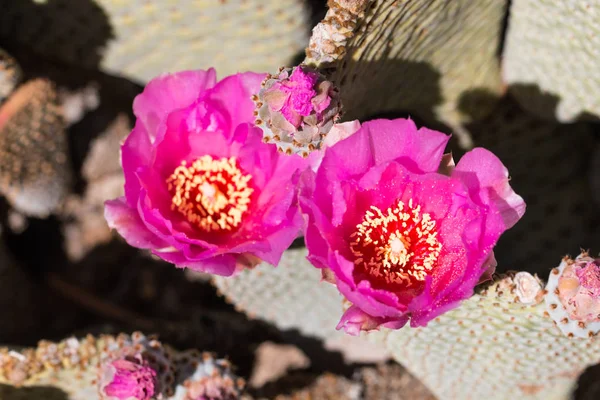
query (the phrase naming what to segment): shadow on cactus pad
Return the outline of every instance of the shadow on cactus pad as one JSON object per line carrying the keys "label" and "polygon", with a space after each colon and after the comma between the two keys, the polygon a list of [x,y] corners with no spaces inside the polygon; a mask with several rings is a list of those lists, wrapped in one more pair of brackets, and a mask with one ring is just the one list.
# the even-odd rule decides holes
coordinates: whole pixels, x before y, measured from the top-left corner
{"label": "shadow on cactus pad", "polygon": [[34,399],[57,400],[68,400],[69,398],[66,392],[54,387],[48,386],[26,387],[19,388],[3,384],[0,384],[0,398],[4,400],[21,400]]}
{"label": "shadow on cactus pad", "polygon": [[22,0],[3,2],[0,6],[0,38],[9,51],[19,47],[31,48],[35,52],[51,59],[62,60],[90,68],[99,66],[103,50],[110,39],[115,37],[107,16],[97,2],[89,0],[60,0],[46,1]]}

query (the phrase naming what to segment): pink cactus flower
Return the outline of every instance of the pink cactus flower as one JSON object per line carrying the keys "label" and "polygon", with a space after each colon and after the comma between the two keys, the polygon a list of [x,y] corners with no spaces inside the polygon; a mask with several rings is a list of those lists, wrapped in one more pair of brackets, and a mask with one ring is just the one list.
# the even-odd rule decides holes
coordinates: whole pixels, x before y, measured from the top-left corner
{"label": "pink cactus flower", "polygon": [[561,303],[572,320],[587,322],[600,322],[600,259],[594,259],[584,254],[565,267],[558,281],[559,297]]}
{"label": "pink cactus flower", "polygon": [[111,362],[110,367],[112,375],[112,381],[106,386],[102,390],[104,397],[121,400],[137,399],[138,400],[150,400],[155,395],[156,372],[145,363],[140,363],[121,359]]}
{"label": "pink cactus flower", "polygon": [[455,167],[450,155],[443,156],[449,136],[426,128],[418,129],[410,119],[368,121],[355,133],[328,148],[317,172],[309,170],[304,173],[300,185],[300,206],[307,222],[305,236],[310,261],[323,271],[323,278],[334,283],[351,305],[343,315],[338,327],[353,335],[382,326],[398,329],[410,320],[411,326],[425,326],[429,321],[472,295],[474,286],[484,277],[489,276],[495,264],[492,250],[501,234],[516,223],[525,212],[525,202],[510,188],[507,169],[491,152],[480,148],[468,152]]}
{"label": "pink cactus flower", "polygon": [[135,100],[133,107],[138,121],[122,147],[122,163],[125,176],[125,197],[106,202],[105,215],[110,227],[116,229],[131,246],[149,250],[159,257],[180,267],[227,276],[244,267],[251,267],[261,260],[276,265],[284,251],[298,235],[302,225],[295,188],[301,171],[309,164],[299,156],[280,155],[275,148],[262,142],[262,131],[254,126],[252,94],[258,92],[264,75],[252,73],[237,74],[216,82],[215,70],[187,71],[155,78]]}

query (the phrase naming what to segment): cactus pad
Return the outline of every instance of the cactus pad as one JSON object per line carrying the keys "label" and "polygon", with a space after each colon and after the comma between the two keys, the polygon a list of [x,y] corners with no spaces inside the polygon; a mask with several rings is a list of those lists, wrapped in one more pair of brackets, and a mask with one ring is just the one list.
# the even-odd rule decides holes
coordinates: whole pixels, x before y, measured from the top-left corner
{"label": "cactus pad", "polygon": [[67,140],[64,123],[60,107],[57,102],[57,95],[55,87],[50,81],[43,79],[35,79],[20,86],[0,108],[0,191],[16,209],[28,215],[45,216],[55,209],[63,199],[69,182],[69,171],[67,149]]}
{"label": "cactus pad", "polygon": [[13,2],[3,2],[0,6],[0,39],[33,49],[37,53],[48,58],[92,68],[146,82],[160,73],[191,69],[215,67],[221,76],[247,70],[267,71],[275,65],[285,65],[303,49],[307,40],[309,11],[305,2],[298,0],[279,0],[275,1],[253,0],[199,1],[194,0],[150,2],[141,0],[132,1],[112,0],[88,0],[82,1],[60,0],[44,1],[25,0]]}
{"label": "cactus pad", "polygon": [[[547,313],[546,303],[542,299],[545,292],[540,286],[522,284],[524,279],[518,280],[513,272],[508,274],[485,287],[458,308],[439,317],[424,328],[402,329],[395,331],[384,330],[367,334],[369,339],[385,344],[396,360],[404,365],[417,377],[440,399],[506,399],[510,398],[533,399],[568,399],[578,376],[585,368],[600,361],[600,341],[596,338],[572,338],[563,334]],[[525,303],[520,301],[524,297],[530,300]],[[532,275],[527,281],[537,280]],[[533,297],[529,296],[532,291],[537,292]]]}
{"label": "cactus pad", "polygon": [[276,324],[279,329],[299,329],[303,334],[323,338],[335,333],[335,325],[343,312],[342,297],[334,286],[320,281],[321,277],[319,270],[311,266],[306,259],[307,252],[306,248],[286,250],[277,268],[263,263],[253,269],[245,270],[235,277],[226,277],[214,276],[212,281],[222,295],[237,308],[253,317],[261,318]]}
{"label": "cactus pad", "polygon": [[[494,0],[476,1],[433,1],[429,0],[411,1],[355,1],[329,1],[330,8],[325,18],[314,30],[307,52],[306,63],[333,69],[330,78],[339,86],[346,119],[363,118],[384,112],[403,111],[416,112],[431,125],[441,121],[455,130],[464,146],[470,146],[469,136],[463,135],[462,124],[481,117],[488,113],[502,91],[498,61],[496,53],[500,40],[502,24],[506,8],[506,2]],[[482,92],[488,93],[465,109],[463,97]]]}
{"label": "cactus pad", "polygon": [[[199,353],[195,351],[178,352],[156,340],[135,331],[132,335],[102,336],[97,338],[90,336],[83,339],[70,338],[57,343],[41,341],[36,349],[26,349],[19,352],[0,347],[0,384],[21,387],[40,388],[45,387],[58,389],[67,395],[69,400],[113,399],[104,393],[106,364],[114,360],[122,359],[140,354],[142,358],[156,373],[156,391],[152,399],[189,400],[202,399],[204,395],[214,399],[233,400],[238,398],[244,385],[244,381],[231,374],[231,367],[227,361],[214,359],[209,353]],[[0,385],[0,396],[3,389]]]}
{"label": "cactus pad", "polygon": [[503,56],[503,75],[506,83],[525,109],[545,119],[555,119],[562,122],[571,122],[580,117],[600,117],[600,26],[597,19],[600,12],[600,0],[565,0],[561,1],[543,0],[520,0],[512,2],[505,50]]}

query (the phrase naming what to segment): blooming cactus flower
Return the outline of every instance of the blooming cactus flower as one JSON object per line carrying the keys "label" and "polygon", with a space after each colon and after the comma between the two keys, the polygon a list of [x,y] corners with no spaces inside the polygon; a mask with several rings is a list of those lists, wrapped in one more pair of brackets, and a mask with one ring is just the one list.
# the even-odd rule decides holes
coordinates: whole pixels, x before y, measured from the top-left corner
{"label": "blooming cactus flower", "polygon": [[338,90],[317,71],[305,65],[301,65],[293,68],[281,69],[277,75],[268,75],[262,85],[263,87],[254,99],[257,104],[256,119],[255,123],[262,129],[265,142],[270,143],[275,143],[280,151],[289,154],[296,153],[306,157],[314,150],[321,148],[324,139],[341,115],[341,107]]}
{"label": "blooming cactus flower", "polygon": [[106,202],[105,215],[110,227],[116,229],[131,246],[149,250],[161,258],[178,266],[226,276],[232,275],[240,267],[251,266],[262,260],[276,265],[285,249],[291,244],[301,229],[302,219],[298,211],[295,187],[300,173],[308,164],[299,156],[280,155],[275,148],[262,142],[262,131],[254,126],[252,94],[258,92],[264,75],[252,73],[237,74],[216,82],[215,70],[189,71],[159,77],[151,81],[135,100],[133,107],[137,120],[134,128],[122,146],[122,163],[125,176],[125,197]]}
{"label": "blooming cactus flower", "polygon": [[480,148],[468,152],[455,167],[450,156],[442,154],[450,136],[425,128],[418,129],[410,119],[366,121],[357,132],[327,149],[317,172],[306,171],[301,179],[300,207],[307,220],[305,236],[311,262],[323,271],[323,278],[335,284],[351,305],[343,315],[337,328],[352,334],[382,326],[399,329],[410,320],[412,326],[425,326],[428,321],[447,310],[456,307],[460,301],[472,295],[474,286],[495,266],[492,250],[501,234],[517,222],[525,210],[524,201],[509,187],[507,170],[491,152]]}
{"label": "blooming cactus flower", "polygon": [[152,399],[155,393],[156,372],[145,363],[134,359],[130,360],[123,359],[119,359],[112,362],[109,367],[111,376],[112,376],[110,383],[102,388],[101,394],[103,398],[111,399],[126,400],[132,399],[147,400]]}

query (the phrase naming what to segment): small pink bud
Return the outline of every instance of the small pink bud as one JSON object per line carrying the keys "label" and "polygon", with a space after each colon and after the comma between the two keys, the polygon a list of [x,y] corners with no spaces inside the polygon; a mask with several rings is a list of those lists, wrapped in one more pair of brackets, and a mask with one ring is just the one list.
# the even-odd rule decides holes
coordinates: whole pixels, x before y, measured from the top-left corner
{"label": "small pink bud", "polygon": [[559,293],[559,298],[569,315],[570,319],[587,322],[595,321],[599,321],[598,316],[600,312],[600,271],[599,260],[595,260],[589,257],[586,256],[578,258],[564,269],[558,283]]}
{"label": "small pink bud", "polygon": [[113,376],[111,382],[103,388],[104,395],[123,400],[134,398],[140,400],[149,400],[153,397],[155,392],[156,372],[148,366],[146,362],[139,362],[136,360],[130,361],[126,359],[119,359],[110,363],[108,368],[112,369]]}
{"label": "small pink bud", "polygon": [[278,74],[274,76],[267,76],[263,86],[256,99],[258,120],[267,122],[258,124],[263,131],[263,136],[267,142],[275,142],[278,148],[287,154],[297,153],[306,156],[312,151],[320,148],[324,139],[340,116],[341,107],[338,91],[334,87],[332,82],[326,80],[318,71],[303,65],[290,69],[284,69]]}
{"label": "small pink bud", "polygon": [[555,321],[559,329],[565,334],[585,338],[596,335],[600,332],[600,258],[594,259],[584,252],[573,260],[568,257],[564,258],[559,266],[553,269],[549,277],[544,298],[549,316]]}

